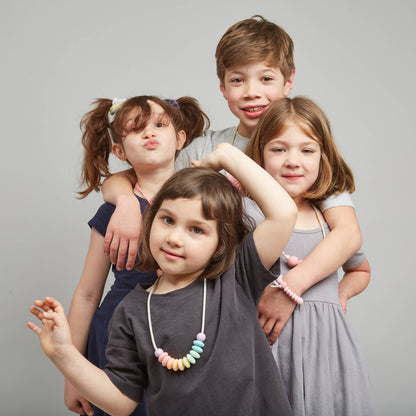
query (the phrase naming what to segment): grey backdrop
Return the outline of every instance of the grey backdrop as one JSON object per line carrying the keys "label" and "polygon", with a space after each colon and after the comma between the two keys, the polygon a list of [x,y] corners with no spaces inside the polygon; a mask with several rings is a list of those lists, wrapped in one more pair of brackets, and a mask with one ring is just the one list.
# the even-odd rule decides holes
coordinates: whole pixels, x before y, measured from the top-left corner
{"label": "grey backdrop", "polygon": [[292,95],[307,94],[322,106],[332,123],[339,147],[354,171],[358,187],[354,198],[365,241],[365,250],[372,266],[372,280],[368,289],[350,303],[348,314],[370,368],[378,415],[414,415],[415,332],[413,298],[416,285],[414,275],[414,192],[415,150],[414,105],[415,83],[415,4],[412,0],[380,1],[263,1],[259,2],[230,0],[218,2],[179,1],[79,1],[18,0],[0,5],[1,83],[0,113],[3,156],[0,171],[2,200],[1,221],[1,280],[3,292],[1,306],[0,415],[68,415],[63,403],[63,378],[43,354],[35,335],[24,326],[30,317],[28,308],[34,299],[50,295],[62,301],[67,309],[80,275],[89,239],[88,220],[102,201],[98,193],[82,201],[75,200],[81,157],[79,121],[95,97],[121,97],[151,93],[173,98],[185,95],[196,96],[211,118],[213,127],[219,129],[236,123],[220,93],[215,72],[214,51],[219,38],[232,23],[255,14],[261,14],[284,27],[295,41],[296,78]]}

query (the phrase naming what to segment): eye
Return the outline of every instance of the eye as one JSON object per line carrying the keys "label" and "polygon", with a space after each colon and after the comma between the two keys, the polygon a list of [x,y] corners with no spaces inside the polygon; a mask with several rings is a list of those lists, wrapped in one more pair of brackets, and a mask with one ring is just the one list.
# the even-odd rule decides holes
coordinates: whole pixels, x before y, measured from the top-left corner
{"label": "eye", "polygon": [[264,76],[263,79],[264,82],[269,82],[273,80],[273,77],[269,76]]}
{"label": "eye", "polygon": [[157,122],[156,125],[156,127],[160,128],[165,126],[166,125],[162,122]]}
{"label": "eye", "polygon": [[271,152],[279,153],[283,153],[285,150],[285,149],[280,147],[277,147],[269,149],[271,150]]}
{"label": "eye", "polygon": [[165,224],[170,225],[174,224],[174,220],[171,217],[167,216],[163,216],[162,219]]}
{"label": "eye", "polygon": [[241,78],[235,77],[237,78],[232,78],[231,81],[232,84],[239,84],[243,82],[243,79]]}
{"label": "eye", "polygon": [[204,234],[204,231],[199,227],[193,226],[195,227],[191,227],[191,232],[197,234]]}
{"label": "eye", "polygon": [[302,152],[306,154],[311,154],[315,152],[313,149],[303,149]]}

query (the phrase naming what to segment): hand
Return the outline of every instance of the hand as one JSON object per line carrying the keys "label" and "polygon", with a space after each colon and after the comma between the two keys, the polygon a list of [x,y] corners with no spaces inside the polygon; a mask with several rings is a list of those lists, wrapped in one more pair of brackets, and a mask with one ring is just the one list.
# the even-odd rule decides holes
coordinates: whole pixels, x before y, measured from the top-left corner
{"label": "hand", "polygon": [[90,404],[75,388],[69,381],[65,379],[65,404],[68,410],[72,411],[80,415],[86,414],[90,416],[94,414],[92,408]]}
{"label": "hand", "polygon": [[42,322],[43,327],[41,328],[31,322],[26,323],[29,329],[30,329],[38,335],[42,347],[46,355],[52,359],[61,355],[63,350],[67,347],[72,345],[69,325],[66,319],[62,305],[54,299],[47,296],[43,301],[37,299],[34,303],[35,306],[30,307],[30,312]]}
{"label": "hand", "polygon": [[133,200],[131,197],[122,199],[117,205],[108,225],[104,241],[104,251],[105,255],[109,255],[111,263],[116,265],[117,270],[123,270],[127,255],[126,270],[132,270],[135,264],[138,251],[138,244],[142,223],[142,218],[139,204],[135,196]]}
{"label": "hand", "polygon": [[267,286],[263,293],[258,305],[257,309],[260,325],[261,325],[270,345],[276,341],[283,328],[291,316],[296,305],[297,304],[293,301],[280,289]]}
{"label": "hand", "polygon": [[214,150],[203,158],[201,161],[195,160],[194,160],[190,163],[195,167],[206,167],[211,168],[217,171],[219,171],[223,168],[219,160],[218,155],[218,151]]}
{"label": "hand", "polygon": [[347,304],[348,298],[346,294],[342,293],[341,289],[340,291],[339,289],[339,298],[340,304],[345,314],[347,313]]}

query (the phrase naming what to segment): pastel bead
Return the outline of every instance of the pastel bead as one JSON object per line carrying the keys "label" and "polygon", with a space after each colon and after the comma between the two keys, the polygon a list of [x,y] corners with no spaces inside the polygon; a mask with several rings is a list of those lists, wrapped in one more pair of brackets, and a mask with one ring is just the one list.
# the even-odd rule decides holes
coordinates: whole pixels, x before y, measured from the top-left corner
{"label": "pastel bead", "polygon": [[178,367],[180,371],[184,371],[185,368],[182,357],[181,359],[178,360]]}
{"label": "pastel bead", "polygon": [[174,359],[174,360],[172,364],[172,368],[174,371],[178,371],[179,367],[178,366],[178,361],[179,361],[178,359]]}
{"label": "pastel bead", "polygon": [[159,362],[163,362],[164,358],[168,356],[168,353],[167,352],[163,352],[163,353],[159,355],[158,360]]}
{"label": "pastel bead", "polygon": [[198,333],[197,336],[197,340],[204,342],[206,339],[206,335],[203,333]]}
{"label": "pastel bead", "polygon": [[195,358],[189,353],[186,357],[190,364],[195,364],[196,362]]}
{"label": "pastel bead", "polygon": [[192,350],[200,354],[201,353],[203,352],[203,349],[195,345],[193,347],[192,345]]}
{"label": "pastel bead", "polygon": [[168,362],[167,364],[167,368],[170,370],[172,369],[173,363],[175,359],[171,357]]}
{"label": "pastel bead", "polygon": [[168,354],[163,360],[161,363],[165,368],[167,365],[167,364],[171,358]]}
{"label": "pastel bead", "polygon": [[186,368],[190,368],[191,365],[187,358],[188,357],[183,357],[182,360],[183,363]]}
{"label": "pastel bead", "polygon": [[205,346],[204,342],[198,340],[194,340],[193,343],[195,345],[202,348]]}
{"label": "pastel bead", "polygon": [[154,353],[156,357],[160,357],[160,355],[164,353],[163,349],[159,348],[157,348]]}
{"label": "pastel bead", "polygon": [[200,357],[200,353],[199,355],[196,351],[193,350],[190,350],[189,354],[193,357],[197,359],[201,358]]}
{"label": "pastel bead", "polygon": [[289,267],[293,267],[297,266],[300,262],[298,258],[295,256],[289,256],[287,259],[287,263]]}

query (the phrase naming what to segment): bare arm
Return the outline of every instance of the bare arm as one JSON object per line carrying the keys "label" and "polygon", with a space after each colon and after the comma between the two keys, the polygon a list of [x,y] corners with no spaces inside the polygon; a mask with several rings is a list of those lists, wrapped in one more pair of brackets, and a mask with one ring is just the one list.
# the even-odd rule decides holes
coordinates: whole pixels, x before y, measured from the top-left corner
{"label": "bare arm", "polygon": [[[338,206],[324,211],[325,218],[332,231],[323,239],[305,259],[285,275],[285,280],[289,286],[296,294],[300,295],[312,286],[337,270],[360,248],[362,240],[360,230],[354,208],[347,206]],[[293,301],[289,301],[281,291],[268,287],[264,292],[258,306],[259,319],[265,333],[269,338],[269,343],[274,343],[291,315],[296,305]]]}
{"label": "bare arm", "polygon": [[[94,314],[100,302],[110,266],[109,258],[104,255],[102,247],[104,238],[95,229],[91,229],[91,234],[89,247],[83,271],[78,285],[73,296],[68,317],[74,346],[83,354],[85,351],[91,322]],[[68,409],[79,414],[92,414],[92,409],[90,405],[74,387],[68,380],[65,380],[65,403]]]}
{"label": "bare arm", "polygon": [[32,322],[28,322],[28,327],[39,336],[40,342],[45,353],[62,373],[85,398],[106,412],[113,415],[129,415],[136,407],[137,403],[125,395],[113,384],[104,371],[91,364],[77,349],[72,343],[69,325],[65,317],[62,305],[53,298],[45,298],[44,301],[36,301],[30,309],[31,313],[42,322],[43,328],[39,327]]}
{"label": "bare arm", "polygon": [[114,174],[107,178],[103,183],[102,190],[104,200],[116,206],[115,210],[108,225],[104,241],[104,253],[110,256],[111,263],[116,265],[117,270],[122,270],[127,256],[126,268],[129,270],[133,269],[138,251],[138,243],[142,222],[142,218],[139,203],[133,192],[133,187],[136,181],[136,177],[132,168],[130,170]]}
{"label": "bare arm", "polygon": [[346,313],[348,300],[364,291],[368,285],[370,280],[370,276],[371,272],[369,263],[366,258],[363,263],[357,267],[348,269],[344,268],[345,275],[340,282],[338,286],[339,290],[339,295],[340,303],[345,313]]}
{"label": "bare arm", "polygon": [[253,236],[258,253],[265,267],[270,268],[275,262],[284,248],[293,230],[296,221],[297,209],[293,200],[272,176],[242,152],[230,144],[223,143],[217,146],[216,150],[203,159],[198,165],[207,166],[217,170],[224,169],[231,173],[241,184],[259,206],[265,217],[255,230]]}

